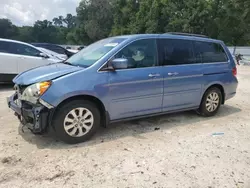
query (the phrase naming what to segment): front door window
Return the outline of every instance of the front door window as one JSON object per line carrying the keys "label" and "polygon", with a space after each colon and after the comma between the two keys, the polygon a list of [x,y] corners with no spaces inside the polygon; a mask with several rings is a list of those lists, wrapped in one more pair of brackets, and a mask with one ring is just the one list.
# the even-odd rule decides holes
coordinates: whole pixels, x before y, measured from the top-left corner
{"label": "front door window", "polygon": [[135,68],[152,67],[157,66],[157,56],[156,43],[154,39],[143,39],[134,42],[130,44],[124,48],[117,54],[116,53],[115,58],[124,58],[128,59],[128,69]]}

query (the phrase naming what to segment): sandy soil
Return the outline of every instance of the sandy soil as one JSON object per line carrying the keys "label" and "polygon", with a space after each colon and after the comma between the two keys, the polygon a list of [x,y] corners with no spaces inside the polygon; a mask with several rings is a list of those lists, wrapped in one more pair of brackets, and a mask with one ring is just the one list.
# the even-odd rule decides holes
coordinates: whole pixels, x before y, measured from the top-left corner
{"label": "sandy soil", "polygon": [[[250,188],[250,67],[242,66],[238,70],[239,87],[237,96],[226,103],[221,109],[217,116],[210,118],[202,118],[191,112],[187,112],[110,125],[107,129],[102,128],[92,140],[78,145],[67,145],[56,140],[49,135],[41,136],[32,135],[28,129],[22,132],[19,124],[12,111],[7,108],[6,99],[13,91],[7,86],[1,86],[0,97],[0,187],[9,188],[20,187],[24,188],[35,187],[63,187],[67,188],[76,187],[99,187],[115,187],[120,188],[131,187],[176,187],[207,188],[238,187]],[[211,134],[221,131],[224,135],[215,136]]]}

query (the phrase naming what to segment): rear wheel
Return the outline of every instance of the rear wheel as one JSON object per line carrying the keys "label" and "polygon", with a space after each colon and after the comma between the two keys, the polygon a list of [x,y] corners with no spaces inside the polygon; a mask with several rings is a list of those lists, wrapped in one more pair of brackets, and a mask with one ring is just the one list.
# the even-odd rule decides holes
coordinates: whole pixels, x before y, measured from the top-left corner
{"label": "rear wheel", "polygon": [[203,116],[207,117],[214,116],[218,111],[221,105],[222,101],[222,94],[219,88],[215,87],[211,87],[213,88],[208,89],[205,93],[202,99],[202,101],[198,110],[198,113],[202,115]]}
{"label": "rear wheel", "polygon": [[97,130],[100,125],[100,114],[99,110],[94,103],[90,102],[91,101],[80,100],[76,100],[68,103],[61,107],[56,114],[53,124],[57,136],[63,141],[67,143],[72,144],[83,142],[87,140],[95,134]]}

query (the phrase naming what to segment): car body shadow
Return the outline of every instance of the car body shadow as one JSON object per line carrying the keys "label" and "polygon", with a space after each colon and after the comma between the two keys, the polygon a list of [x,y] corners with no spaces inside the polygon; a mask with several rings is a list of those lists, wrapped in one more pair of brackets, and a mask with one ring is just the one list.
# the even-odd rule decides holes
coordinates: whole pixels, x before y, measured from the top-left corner
{"label": "car body shadow", "polygon": [[125,122],[122,122],[108,125],[108,128],[100,128],[97,134],[88,141],[79,144],[71,145],[66,144],[56,139],[52,131],[44,135],[35,135],[25,128],[23,133],[21,130],[21,124],[19,127],[19,134],[27,141],[33,144],[37,145],[37,147],[42,149],[46,148],[55,149],[67,149],[77,147],[82,147],[100,144],[118,139],[125,137],[131,136],[136,137],[140,139],[144,139],[143,134],[155,131],[160,129],[161,130],[171,129],[173,127],[180,126],[184,126],[191,123],[203,122],[212,119],[216,119],[226,117],[240,112],[242,110],[233,106],[223,105],[217,115],[212,117],[206,118],[197,115],[194,111],[190,111],[170,114],[163,115],[147,118]]}

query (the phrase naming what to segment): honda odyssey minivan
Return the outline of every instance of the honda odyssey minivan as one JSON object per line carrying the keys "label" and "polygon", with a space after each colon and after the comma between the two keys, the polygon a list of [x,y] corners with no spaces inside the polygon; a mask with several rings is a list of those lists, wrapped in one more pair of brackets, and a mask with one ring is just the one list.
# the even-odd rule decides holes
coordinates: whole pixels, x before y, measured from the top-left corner
{"label": "honda odyssey minivan", "polygon": [[236,93],[238,82],[236,77],[237,69],[231,54],[223,42],[202,36],[178,33],[171,33],[167,34],[144,34],[113,37],[101,40],[90,45],[68,59],[63,63],[44,66],[24,72],[14,78],[15,88],[15,94],[8,98],[8,104],[20,121],[34,133],[44,133],[48,127],[52,128],[60,139],[68,143],[78,143],[87,140],[97,131],[99,126],[104,126],[111,122],[115,122],[134,119],[180,111],[195,110],[201,115],[206,117],[215,115],[225,101],[233,97]]}

